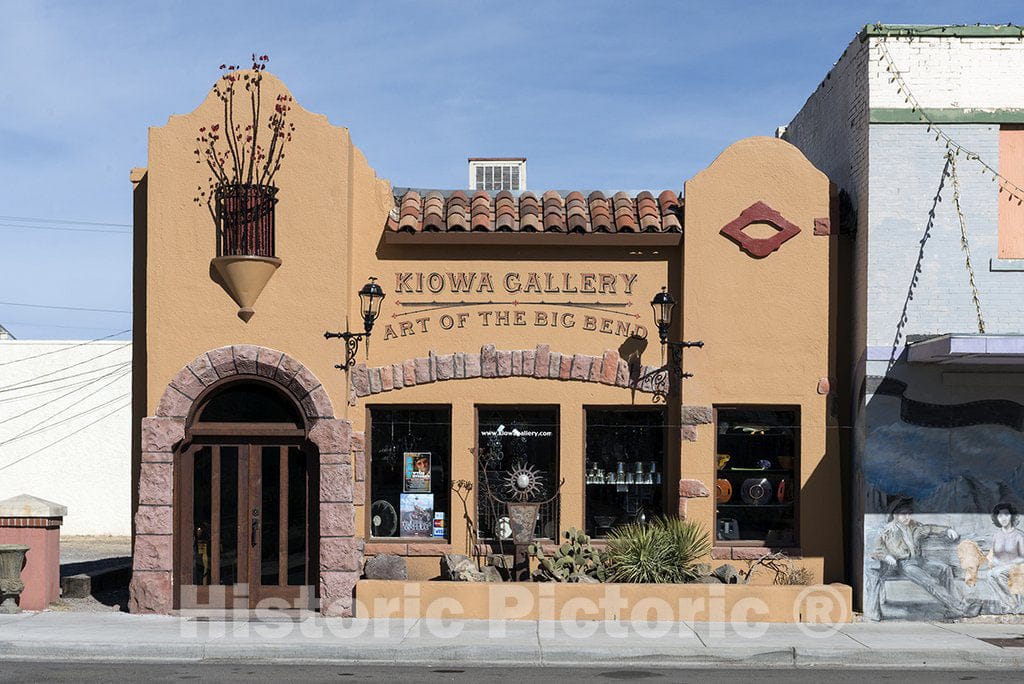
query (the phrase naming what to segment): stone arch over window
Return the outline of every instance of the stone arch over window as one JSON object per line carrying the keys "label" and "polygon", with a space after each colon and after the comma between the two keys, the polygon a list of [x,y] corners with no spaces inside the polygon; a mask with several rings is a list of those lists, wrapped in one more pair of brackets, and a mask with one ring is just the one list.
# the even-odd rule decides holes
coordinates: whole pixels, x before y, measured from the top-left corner
{"label": "stone arch over window", "polygon": [[351,398],[364,397],[429,383],[456,380],[482,378],[526,377],[551,380],[598,383],[653,394],[662,393],[668,385],[668,375],[664,368],[626,361],[616,349],[607,350],[600,356],[552,351],[548,344],[538,344],[535,349],[501,350],[487,343],[477,352],[456,352],[440,355],[432,351],[425,357],[407,359],[402,362],[376,367],[358,364],[353,367],[351,375]]}
{"label": "stone arch over window", "polygon": [[204,403],[213,391],[229,386],[230,380],[250,380],[272,385],[301,410],[307,439],[318,449],[320,469],[319,494],[319,588],[321,612],[325,615],[351,615],[353,590],[361,569],[364,541],[355,538],[350,421],[335,418],[333,404],[318,378],[299,361],[280,351],[253,345],[237,345],[218,348],[199,355],[176,374],[165,389],[154,416],[144,417],[141,423],[141,462],[138,483],[138,505],[135,515],[133,573],[130,590],[130,611],[141,613],[169,613],[173,608],[174,512],[174,462],[176,453],[187,440],[188,422],[199,403]]}

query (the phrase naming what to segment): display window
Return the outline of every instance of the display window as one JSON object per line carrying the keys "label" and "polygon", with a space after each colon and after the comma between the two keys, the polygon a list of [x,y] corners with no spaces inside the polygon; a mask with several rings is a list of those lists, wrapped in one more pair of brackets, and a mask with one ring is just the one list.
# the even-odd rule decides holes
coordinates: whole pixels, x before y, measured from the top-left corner
{"label": "display window", "polygon": [[373,407],[370,411],[370,495],[369,524],[371,537],[383,538],[450,539],[450,468],[451,412],[449,407],[431,408],[407,408]]}
{"label": "display window", "polygon": [[797,509],[799,501],[799,412],[794,409],[760,408],[717,408],[717,477],[715,485],[716,509],[716,539],[718,543],[751,543],[774,547],[792,547],[797,545]]}
{"label": "display window", "polygon": [[478,534],[480,539],[499,541],[512,540],[512,529],[504,502],[512,499],[516,490],[512,482],[523,475],[530,484],[527,501],[542,502],[534,534],[538,538],[556,539],[559,533],[557,499],[555,495],[559,487],[559,414],[557,408],[521,408],[481,407],[478,411],[478,445],[477,452],[478,486],[477,497]]}
{"label": "display window", "polygon": [[586,410],[585,517],[587,534],[592,537],[604,537],[616,527],[628,523],[645,521],[664,513],[664,488],[666,460],[664,409],[616,410],[591,408]]}

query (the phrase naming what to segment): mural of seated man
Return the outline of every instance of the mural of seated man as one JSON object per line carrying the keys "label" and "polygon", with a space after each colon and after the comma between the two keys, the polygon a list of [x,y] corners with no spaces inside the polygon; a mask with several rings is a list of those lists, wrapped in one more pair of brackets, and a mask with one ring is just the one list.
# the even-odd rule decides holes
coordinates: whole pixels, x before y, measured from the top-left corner
{"label": "mural of seated man", "polygon": [[868,619],[880,620],[885,599],[883,585],[886,580],[896,578],[909,580],[926,591],[948,611],[958,616],[975,616],[980,613],[981,603],[968,602],[955,582],[953,568],[950,564],[929,557],[923,548],[923,542],[930,537],[942,537],[953,543],[960,535],[951,527],[920,523],[912,518],[913,500],[902,496],[889,505],[887,523],[878,536],[871,558],[878,562],[878,568],[869,567],[866,573],[864,614]]}

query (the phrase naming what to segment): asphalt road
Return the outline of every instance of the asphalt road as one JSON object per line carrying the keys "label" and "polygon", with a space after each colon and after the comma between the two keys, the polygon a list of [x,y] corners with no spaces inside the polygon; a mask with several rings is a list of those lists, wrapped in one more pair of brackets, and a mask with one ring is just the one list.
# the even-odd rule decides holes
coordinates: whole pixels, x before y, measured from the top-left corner
{"label": "asphalt road", "polygon": [[630,667],[618,669],[594,668],[482,668],[450,666],[429,668],[425,667],[261,664],[208,664],[17,662],[0,660],[0,682],[109,682],[113,681],[157,683],[191,681],[236,682],[250,684],[261,681],[342,682],[375,681],[429,683],[467,683],[485,682],[521,684],[525,681],[556,682],[563,684],[570,682],[640,682],[644,684],[664,682],[732,682],[752,679],[758,683],[877,682],[897,682],[904,684],[975,681],[982,682],[1020,682],[1020,673],[1009,671],[972,671],[966,672],[923,670],[799,669],[669,669]]}

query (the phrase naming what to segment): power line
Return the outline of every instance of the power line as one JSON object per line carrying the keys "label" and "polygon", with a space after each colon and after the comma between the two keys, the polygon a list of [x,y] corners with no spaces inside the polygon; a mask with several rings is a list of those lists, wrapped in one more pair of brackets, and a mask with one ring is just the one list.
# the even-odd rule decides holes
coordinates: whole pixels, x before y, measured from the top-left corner
{"label": "power line", "polygon": [[127,230],[106,229],[84,228],[60,227],[54,227],[0,223],[1,230],[30,230],[53,231],[59,231],[77,233],[97,233],[118,234],[131,235],[133,231]]}
{"label": "power line", "polygon": [[[90,380],[85,383],[80,383],[76,388],[71,390],[60,396],[27,409],[21,413],[0,420],[0,424],[6,423],[48,406],[87,387],[91,384],[120,373],[119,378],[131,372],[130,369],[118,369],[104,375]],[[92,395],[87,395],[84,399]]]}
{"label": "power line", "polygon": [[[77,413],[49,425],[42,425],[53,416],[51,416],[37,424],[43,426],[36,429],[27,431],[19,434],[0,443],[0,446],[4,446],[10,443],[44,432],[101,408],[119,400],[130,397],[131,393],[127,392],[118,396]],[[53,414],[55,416],[71,407],[69,406],[57,413]]]}
{"label": "power line", "polygon": [[[21,383],[33,381],[44,375],[4,387],[0,387],[0,393],[12,392],[31,388],[62,381],[95,373],[99,371],[106,370],[117,367],[128,367],[132,363],[128,361],[88,370],[73,374],[36,383],[28,384]],[[0,402],[7,400],[19,400],[29,395],[21,395],[5,399],[0,399]],[[65,389],[67,386],[52,388],[50,389],[55,390]]]}
{"label": "power line", "polygon": [[69,434],[56,440],[5,465],[0,467],[0,472],[35,455],[47,449],[80,433],[86,429],[125,408],[130,407],[131,401],[120,406]]}
{"label": "power line", "polygon": [[127,227],[132,228],[131,224],[127,224],[104,222],[96,222],[65,219],[58,219],[31,217],[0,216],[0,220],[5,221],[18,221],[63,224],[102,226]]}
{"label": "power line", "polygon": [[25,361],[63,352],[100,341],[102,341],[131,331],[133,329],[128,329],[122,330],[109,335],[84,342],[70,346],[64,347],[46,352],[1,363],[0,366],[6,366]]}
{"label": "power line", "polygon": [[120,313],[131,314],[132,310],[119,310],[96,308],[72,307],[67,306],[45,305],[20,303],[4,301],[0,301],[0,305],[30,308],[35,308],[91,312],[110,313]]}
{"label": "power line", "polygon": [[[64,385],[60,385],[16,396],[0,398],[0,404],[20,401],[26,398],[53,393],[74,387],[79,387],[92,383],[96,379],[86,379]],[[128,365],[127,363],[115,365],[122,368]]]}
{"label": "power line", "polygon": [[[0,386],[0,392],[4,392],[36,386],[36,384],[29,384],[41,379],[82,365],[124,349],[131,346],[132,342],[128,342],[123,345],[114,348],[101,354],[96,355],[65,367],[37,376],[20,381],[4,386]],[[52,380],[57,381],[63,379],[69,379],[76,376],[72,375]],[[93,369],[93,371],[86,371],[86,373],[91,372],[102,369]]]}
{"label": "power line", "polygon": [[34,328],[59,329],[84,330],[110,331],[110,326],[92,326],[64,325],[48,323],[40,323],[20,321],[12,321],[4,319],[3,323],[8,327],[19,326]]}

